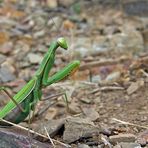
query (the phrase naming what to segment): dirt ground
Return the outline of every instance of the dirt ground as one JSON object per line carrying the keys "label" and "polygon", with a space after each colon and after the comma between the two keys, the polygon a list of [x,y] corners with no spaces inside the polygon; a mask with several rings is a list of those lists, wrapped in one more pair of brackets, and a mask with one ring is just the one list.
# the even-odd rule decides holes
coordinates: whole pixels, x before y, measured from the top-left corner
{"label": "dirt ground", "polygon": [[[80,61],[80,66],[76,72],[72,75],[58,83],[56,83],[43,89],[43,99],[52,95],[63,93],[62,95],[53,97],[46,101],[40,101],[37,105],[34,118],[29,126],[28,119],[20,123],[21,126],[29,127],[33,130],[43,134],[35,137],[31,136],[32,142],[26,132],[20,132],[18,127],[13,127],[1,128],[0,133],[2,137],[0,143],[4,143],[4,147],[12,147],[12,143],[16,147],[49,147],[69,147],[90,148],[117,147],[121,148],[148,147],[148,51],[148,20],[144,13],[139,13],[146,10],[142,1],[140,5],[137,1],[118,4],[112,3],[103,3],[95,1],[85,1],[68,4],[64,1],[56,5],[48,1],[29,2],[6,1],[1,3],[0,12],[1,19],[0,24],[1,28],[0,35],[0,85],[9,87],[8,91],[12,94],[16,93],[31,79],[48,48],[49,42],[60,36],[64,36],[68,40],[70,49],[65,52],[61,50],[57,51],[56,59],[52,73],[56,72],[69,62],[75,59]],[[3,106],[8,102],[7,95],[0,93],[0,105]],[[55,141],[53,140],[54,144],[50,144],[51,139],[47,137],[47,132]],[[135,7],[134,14],[132,9],[131,5]],[[65,91],[67,96],[67,102],[65,99]],[[11,139],[9,145],[7,139]],[[54,6],[54,8],[48,9]],[[44,140],[42,139],[44,134]]]}

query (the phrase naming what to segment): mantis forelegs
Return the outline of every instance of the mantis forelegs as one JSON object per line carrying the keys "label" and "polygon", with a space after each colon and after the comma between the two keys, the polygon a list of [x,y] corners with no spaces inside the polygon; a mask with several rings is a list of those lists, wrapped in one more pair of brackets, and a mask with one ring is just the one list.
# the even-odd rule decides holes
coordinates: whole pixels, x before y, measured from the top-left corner
{"label": "mantis forelegs", "polygon": [[73,61],[73,62],[64,67],[64,68],[52,76],[48,78],[48,75],[44,75],[43,80],[43,86],[47,86],[57,82],[63,79],[68,76],[79,67],[80,62],[78,61]]}

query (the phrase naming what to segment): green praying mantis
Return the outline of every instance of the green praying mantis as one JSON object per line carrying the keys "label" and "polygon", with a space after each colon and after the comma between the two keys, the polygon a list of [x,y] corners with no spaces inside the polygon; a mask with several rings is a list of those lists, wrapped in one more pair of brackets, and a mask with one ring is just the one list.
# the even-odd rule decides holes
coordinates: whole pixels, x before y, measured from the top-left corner
{"label": "green praying mantis", "polygon": [[[25,120],[25,118],[29,115],[31,110],[33,111],[38,101],[41,100],[42,92],[42,88],[46,87],[63,79],[70,75],[74,71],[79,67],[80,63],[80,62],[76,60],[66,66],[61,70],[50,77],[48,77],[50,71],[53,66],[55,58],[55,52],[58,47],[60,47],[64,49],[67,49],[68,47],[65,38],[58,38],[56,42],[51,43],[51,44],[40,65],[38,70],[36,72],[32,79],[15,95],[12,97],[10,96],[5,87],[0,87],[0,90],[3,90],[11,99],[4,107],[1,111],[0,109],[0,119],[3,119],[13,123],[17,124]],[[0,124],[0,125],[5,126],[7,126],[7,124],[1,121]]]}

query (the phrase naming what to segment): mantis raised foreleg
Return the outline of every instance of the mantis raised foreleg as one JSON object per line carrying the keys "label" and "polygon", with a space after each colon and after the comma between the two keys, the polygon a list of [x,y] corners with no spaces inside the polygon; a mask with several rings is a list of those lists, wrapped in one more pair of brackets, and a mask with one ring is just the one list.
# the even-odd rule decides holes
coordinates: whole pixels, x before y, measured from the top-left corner
{"label": "mantis raised foreleg", "polygon": [[[11,122],[15,123],[19,123],[25,119],[29,114],[31,110],[33,110],[36,104],[40,99],[41,101],[42,92],[42,88],[50,85],[63,79],[68,76],[72,72],[79,67],[80,62],[78,61],[74,61],[65,67],[54,75],[50,77],[48,77],[50,71],[54,63],[55,57],[55,52],[58,47],[60,47],[66,49],[67,49],[67,44],[65,39],[63,38],[59,38],[57,41],[52,43],[49,49],[45,55],[41,63],[39,68],[32,79],[13,97],[10,97],[11,99],[7,104],[0,112],[0,119],[4,119]],[[0,122],[0,125],[5,125],[4,123]]]}

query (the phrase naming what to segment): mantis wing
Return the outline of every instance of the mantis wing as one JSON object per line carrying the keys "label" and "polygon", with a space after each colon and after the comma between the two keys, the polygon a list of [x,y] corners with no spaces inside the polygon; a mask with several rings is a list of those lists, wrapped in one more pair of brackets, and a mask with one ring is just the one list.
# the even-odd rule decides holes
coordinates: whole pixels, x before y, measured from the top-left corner
{"label": "mantis wing", "polygon": [[[30,80],[17,94],[13,97],[19,105],[24,99],[26,99],[28,95],[30,95],[34,88],[35,88],[36,84],[36,78],[34,78]],[[0,112],[0,118],[3,118],[4,117],[16,107],[16,105],[11,99],[7,104]]]}

